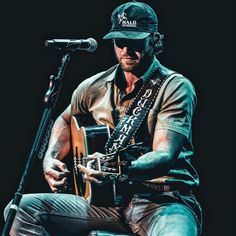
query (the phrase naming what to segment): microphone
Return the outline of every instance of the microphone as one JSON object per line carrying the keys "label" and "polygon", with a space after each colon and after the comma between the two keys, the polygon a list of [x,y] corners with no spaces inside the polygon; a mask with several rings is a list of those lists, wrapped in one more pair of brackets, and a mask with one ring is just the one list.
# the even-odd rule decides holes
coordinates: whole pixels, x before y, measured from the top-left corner
{"label": "microphone", "polygon": [[45,42],[45,46],[51,48],[68,51],[85,50],[92,52],[96,50],[97,46],[97,42],[96,40],[92,38],[87,38],[89,39],[56,39],[46,40]]}

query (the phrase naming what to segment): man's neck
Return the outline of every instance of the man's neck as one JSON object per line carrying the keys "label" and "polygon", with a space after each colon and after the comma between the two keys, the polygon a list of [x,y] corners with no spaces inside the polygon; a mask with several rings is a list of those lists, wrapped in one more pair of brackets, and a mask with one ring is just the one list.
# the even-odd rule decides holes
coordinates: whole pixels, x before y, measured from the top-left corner
{"label": "man's neck", "polygon": [[127,86],[125,90],[126,93],[131,93],[129,92],[133,91],[135,82],[139,79],[139,77],[131,72],[125,72],[124,70],[124,74],[127,84]]}
{"label": "man's neck", "polygon": [[124,73],[125,79],[127,83],[127,88],[126,86],[125,92],[128,93],[132,91],[133,91],[135,82],[143,75],[152,63],[153,61],[153,57],[151,61],[150,58],[148,61],[144,62],[143,62],[142,66],[139,67],[135,70],[131,72],[128,72],[124,71]]}

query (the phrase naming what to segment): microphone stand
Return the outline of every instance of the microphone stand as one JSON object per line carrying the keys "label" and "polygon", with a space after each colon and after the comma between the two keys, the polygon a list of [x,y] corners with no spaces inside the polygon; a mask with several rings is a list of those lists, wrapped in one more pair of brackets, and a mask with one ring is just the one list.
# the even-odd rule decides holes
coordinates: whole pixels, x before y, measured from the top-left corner
{"label": "microphone stand", "polygon": [[36,136],[32,146],[32,148],[29,156],[22,176],[17,191],[14,196],[5,224],[2,234],[2,236],[8,236],[13,222],[19,206],[26,183],[26,181],[29,175],[32,164],[39,151],[41,142],[43,138],[51,119],[52,112],[57,102],[61,85],[61,81],[64,74],[65,69],[71,57],[71,52],[64,53],[61,64],[58,70],[58,74],[55,76],[51,74],[50,79],[49,87],[44,97],[45,108],[44,109]]}

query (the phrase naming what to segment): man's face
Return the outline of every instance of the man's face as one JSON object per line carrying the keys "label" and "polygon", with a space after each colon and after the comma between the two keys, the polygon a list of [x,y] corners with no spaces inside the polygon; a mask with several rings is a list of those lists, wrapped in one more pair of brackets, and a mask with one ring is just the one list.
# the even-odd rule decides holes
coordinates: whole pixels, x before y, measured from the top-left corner
{"label": "man's face", "polygon": [[150,49],[149,42],[148,38],[141,40],[114,39],[114,45],[115,53],[119,63],[124,71],[129,72],[131,72],[142,64],[142,61],[148,58],[150,58],[150,53],[148,53]]}

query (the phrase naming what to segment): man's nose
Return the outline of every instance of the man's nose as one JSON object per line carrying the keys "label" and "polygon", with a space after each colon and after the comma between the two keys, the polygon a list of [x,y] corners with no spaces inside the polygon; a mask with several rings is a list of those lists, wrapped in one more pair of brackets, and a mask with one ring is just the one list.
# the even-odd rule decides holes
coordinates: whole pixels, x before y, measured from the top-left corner
{"label": "man's nose", "polygon": [[122,52],[125,53],[129,53],[127,52],[131,51],[129,47],[127,46],[126,46],[122,48]]}

